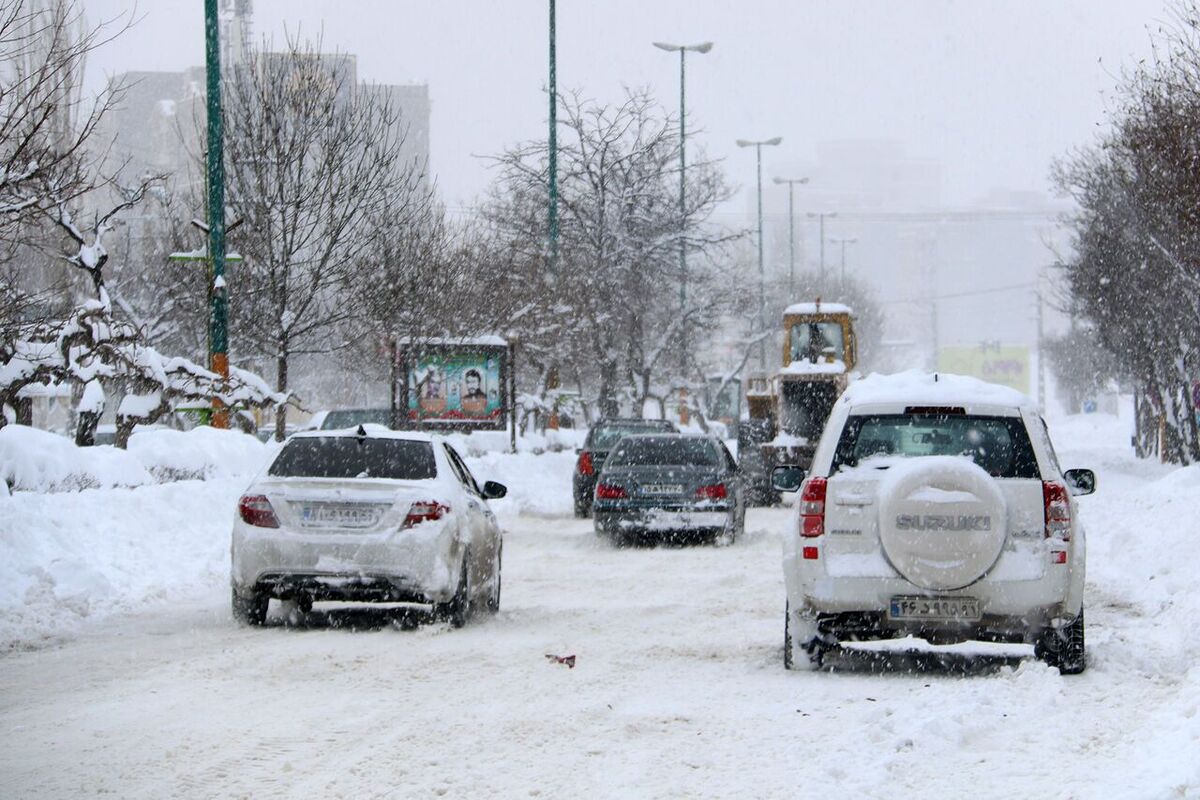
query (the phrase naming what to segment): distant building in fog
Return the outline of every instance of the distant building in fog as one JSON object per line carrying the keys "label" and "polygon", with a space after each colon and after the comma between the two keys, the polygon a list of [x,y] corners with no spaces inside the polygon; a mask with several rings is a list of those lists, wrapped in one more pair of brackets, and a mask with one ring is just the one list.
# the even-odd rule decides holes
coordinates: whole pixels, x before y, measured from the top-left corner
{"label": "distant building in fog", "polygon": [[[1003,343],[1037,349],[1036,288],[1049,289],[1048,269],[1067,242],[1057,221],[1069,207],[1033,192],[993,191],[967,206],[949,206],[941,200],[941,166],[937,161],[912,157],[896,142],[867,140],[819,143],[813,161],[782,163],[769,173],[791,178],[809,177],[809,183],[795,188],[797,271],[820,270],[819,222],[806,214],[836,212],[825,220],[825,271],[833,278],[840,270],[840,248],[828,239],[857,238],[846,250],[846,275],[868,282],[887,313],[885,339],[892,357],[880,367],[929,367],[935,363],[935,347]],[[767,259],[772,269],[786,273],[788,254],[787,186],[764,186]],[[1045,329],[1051,333],[1066,326],[1062,316],[1045,305]]]}

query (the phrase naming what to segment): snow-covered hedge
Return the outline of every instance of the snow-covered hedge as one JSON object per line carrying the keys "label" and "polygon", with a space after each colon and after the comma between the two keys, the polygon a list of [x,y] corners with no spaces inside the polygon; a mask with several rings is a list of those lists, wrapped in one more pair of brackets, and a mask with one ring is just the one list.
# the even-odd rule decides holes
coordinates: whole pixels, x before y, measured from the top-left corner
{"label": "snow-covered hedge", "polygon": [[200,428],[191,431],[153,430],[134,433],[125,452],[111,446],[78,447],[67,437],[24,426],[8,425],[0,429],[0,480],[18,491],[47,492],[67,492],[93,488],[134,487],[169,481],[253,475],[268,456],[268,448],[253,437],[234,431]]}

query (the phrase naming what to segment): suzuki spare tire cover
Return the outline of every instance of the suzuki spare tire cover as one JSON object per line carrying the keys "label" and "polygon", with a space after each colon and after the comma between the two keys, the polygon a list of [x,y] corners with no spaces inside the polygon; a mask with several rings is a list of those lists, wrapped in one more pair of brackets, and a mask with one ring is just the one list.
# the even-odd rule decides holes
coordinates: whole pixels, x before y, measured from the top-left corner
{"label": "suzuki spare tire cover", "polygon": [[975,582],[989,570],[999,557],[1006,538],[1006,506],[1003,494],[994,479],[968,458],[949,456],[926,456],[904,459],[889,468],[879,487],[879,532],[885,555],[894,568],[909,581],[922,589],[941,591],[963,588]]}

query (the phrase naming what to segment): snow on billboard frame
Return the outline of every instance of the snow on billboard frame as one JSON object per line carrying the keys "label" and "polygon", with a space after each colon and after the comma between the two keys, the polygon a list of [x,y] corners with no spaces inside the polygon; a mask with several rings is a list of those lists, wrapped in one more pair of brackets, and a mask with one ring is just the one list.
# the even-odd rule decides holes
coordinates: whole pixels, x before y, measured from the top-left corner
{"label": "snow on billboard frame", "polygon": [[395,340],[392,388],[394,427],[398,429],[447,431],[506,430],[512,407],[512,349],[506,340],[497,335],[456,339],[433,338],[421,340],[402,338]]}

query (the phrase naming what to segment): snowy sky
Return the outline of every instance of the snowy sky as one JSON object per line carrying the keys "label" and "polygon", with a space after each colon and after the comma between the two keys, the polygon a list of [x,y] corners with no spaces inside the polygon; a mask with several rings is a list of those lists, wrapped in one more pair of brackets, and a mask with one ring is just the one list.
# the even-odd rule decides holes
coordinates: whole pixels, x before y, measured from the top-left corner
{"label": "snowy sky", "polygon": [[[763,159],[765,163],[811,160],[816,142],[848,138],[890,138],[902,141],[910,154],[943,162],[943,199],[955,203],[974,200],[994,187],[1045,190],[1050,159],[1092,138],[1119,70],[1149,52],[1149,34],[1166,20],[1165,0],[908,0],[904,2],[668,0],[558,0],[559,90],[580,86],[598,100],[618,99],[622,85],[650,86],[673,108],[678,102],[678,58],[651,47],[651,41],[716,42],[712,53],[688,56],[689,117],[712,156],[724,157],[733,183],[752,188],[753,156],[733,146],[736,138],[784,137],[783,146]],[[282,38],[284,29],[324,35],[325,48],[356,53],[361,79],[386,83],[428,81],[432,99],[432,167],[450,207],[469,203],[491,179],[480,158],[516,141],[545,134],[547,34],[547,0],[412,2],[408,0],[255,0],[254,33]],[[89,81],[94,89],[109,74],[130,70],[177,69],[203,63],[202,3],[197,0],[141,0],[137,27],[91,59]],[[83,0],[90,20],[109,19],[130,7],[130,0]]]}

